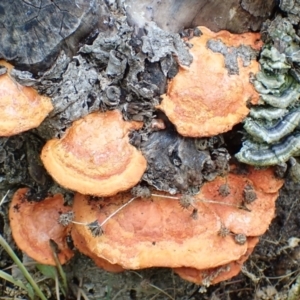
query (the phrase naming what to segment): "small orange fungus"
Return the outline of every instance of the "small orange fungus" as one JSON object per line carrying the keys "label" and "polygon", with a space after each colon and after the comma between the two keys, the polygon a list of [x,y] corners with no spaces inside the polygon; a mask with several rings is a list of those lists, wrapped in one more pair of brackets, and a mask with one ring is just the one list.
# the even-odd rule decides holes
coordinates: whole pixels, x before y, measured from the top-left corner
{"label": "small orange fungus", "polygon": [[47,198],[40,202],[28,201],[26,193],[28,192],[28,188],[22,188],[17,190],[13,197],[9,211],[10,224],[13,237],[18,247],[30,257],[40,263],[50,265],[56,265],[53,255],[53,251],[50,246],[50,240],[53,240],[57,244],[58,250],[57,256],[61,264],[67,263],[66,262],[73,257],[73,251],[69,249],[66,239],[70,231],[70,226],[65,227],[58,223],[60,214],[65,213],[71,210],[71,207],[65,206],[63,197],[60,193]]}
{"label": "small orange fungus", "polygon": [[26,87],[19,84],[12,79],[8,72],[13,68],[9,63],[0,60],[0,65],[5,66],[8,71],[6,74],[0,75],[0,136],[11,136],[39,126],[53,108],[50,98],[38,94],[36,90],[31,87]]}

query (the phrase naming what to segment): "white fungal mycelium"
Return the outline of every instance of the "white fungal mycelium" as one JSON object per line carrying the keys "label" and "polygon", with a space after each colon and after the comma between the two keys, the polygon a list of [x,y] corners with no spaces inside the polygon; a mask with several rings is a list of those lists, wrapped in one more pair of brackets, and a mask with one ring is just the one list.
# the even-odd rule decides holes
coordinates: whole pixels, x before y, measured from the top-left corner
{"label": "white fungal mycelium", "polygon": [[259,62],[261,66],[261,70],[256,76],[253,82],[255,88],[260,95],[260,100],[259,105],[251,108],[249,116],[244,120],[245,138],[241,149],[236,155],[237,159],[244,163],[256,166],[266,166],[275,165],[287,162],[292,156],[300,156],[300,57],[300,38],[296,33],[289,21],[279,18],[274,21],[274,26],[269,26],[268,37],[268,41],[265,45],[261,53]]}

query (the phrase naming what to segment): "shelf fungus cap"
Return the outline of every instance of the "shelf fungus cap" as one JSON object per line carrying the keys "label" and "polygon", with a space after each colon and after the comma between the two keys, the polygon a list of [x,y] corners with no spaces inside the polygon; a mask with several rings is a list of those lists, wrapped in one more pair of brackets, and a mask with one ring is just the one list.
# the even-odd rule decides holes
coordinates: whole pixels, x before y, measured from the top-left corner
{"label": "shelf fungus cap", "polygon": [[[75,225],[72,229],[72,235],[76,232],[80,234],[89,250],[96,256],[106,260],[112,264],[117,264],[126,269],[140,269],[152,267],[180,267],[185,266],[205,269],[228,263],[241,257],[248,250],[246,245],[237,246],[233,238],[221,238],[218,234],[221,224],[219,219],[211,209],[202,203],[197,204],[199,216],[198,220],[191,219],[191,212],[182,208],[177,201],[153,196],[151,200],[142,198],[136,199],[117,214],[103,226],[104,233],[100,236],[94,237],[87,226]],[[74,200],[73,208],[76,222],[90,223],[98,219],[99,225],[108,216],[131,198],[131,194],[127,192],[115,196],[102,199],[101,202],[94,201],[88,196],[76,194]],[[101,204],[101,209],[96,208]],[[164,195],[162,192],[155,192]]]}
{"label": "shelf fungus cap", "polygon": [[[224,177],[218,177],[212,182],[206,183],[202,186],[200,191],[195,197],[196,201],[205,201],[205,198],[219,202],[213,205],[214,212],[218,215],[224,227],[234,234],[243,234],[247,236],[259,236],[265,233],[269,226],[275,214],[275,202],[279,195],[279,190],[285,181],[276,177],[272,168],[258,170],[252,167],[249,168],[249,174],[234,174],[239,171],[233,166],[231,166],[233,172],[228,174],[225,179]],[[227,196],[223,196],[220,192],[221,186],[227,185],[230,192]],[[255,196],[249,199],[247,198],[250,193]],[[239,209],[233,209],[234,206],[242,208]]]}
{"label": "shelf fungus cap", "polygon": [[[257,104],[259,99],[259,95],[250,82],[250,74],[256,74],[259,70],[259,63],[251,57],[255,52],[261,48],[262,44],[259,33],[232,34],[226,31],[222,31],[215,33],[204,27],[198,27],[203,34],[199,37],[193,37],[189,42],[194,46],[189,50],[193,57],[193,61],[189,68],[184,67],[180,67],[179,72],[169,84],[167,92],[163,97],[161,104],[157,107],[166,113],[169,119],[176,127],[178,132],[183,136],[198,137],[206,137],[216,135],[228,131],[236,124],[242,121],[250,111],[247,107],[247,103]],[[248,48],[247,62],[243,61],[241,53]],[[232,69],[224,67],[234,62]],[[210,49],[208,45],[210,43],[215,46]]]}
{"label": "shelf fungus cap", "polygon": [[[217,177],[214,181],[205,183],[198,194],[193,199],[193,205],[197,210],[197,217],[191,217],[191,209],[183,209],[178,200],[162,198],[166,193],[155,191],[151,198],[137,198],[118,212],[102,226],[103,234],[96,237],[87,226],[74,224],[72,228],[72,235],[80,235],[80,241],[86,248],[86,252],[91,258],[96,257],[103,259],[112,264],[118,265],[125,269],[140,269],[152,267],[191,268],[199,270],[208,270],[219,267],[241,262],[251,247],[253,238],[264,233],[268,227],[274,215],[275,207],[275,200],[278,195],[278,190],[272,189],[270,193],[257,183],[248,179],[245,175],[230,173],[227,178]],[[89,224],[97,221],[99,225],[109,216],[131,199],[132,195],[127,192],[111,197],[97,199],[77,193],[74,199],[73,209],[75,214],[75,221]],[[246,205],[247,209],[243,209],[245,198],[244,189],[251,184],[256,193],[256,200]],[[281,186],[270,171],[252,169],[252,173],[261,176],[271,176],[268,180],[279,188]],[[223,196],[219,193],[221,185],[227,182],[230,189],[230,194]],[[228,230],[227,234],[221,234],[224,228]],[[236,236],[246,237],[239,241]]]}
{"label": "shelf fungus cap", "polygon": [[97,266],[109,272],[118,273],[124,271],[124,269],[120,266],[116,264],[112,264],[110,263],[106,260],[100,257],[99,257],[95,254],[86,246],[85,242],[85,238],[81,236],[79,232],[73,230],[72,234],[72,238],[74,245],[78,251],[87,256],[91,258]]}
{"label": "shelf fungus cap", "polygon": [[69,212],[72,208],[64,205],[64,200],[62,194],[57,194],[52,197],[48,197],[41,202],[28,201],[27,196],[28,188],[22,188],[17,190],[13,197],[9,211],[10,226],[12,231],[13,238],[20,249],[33,259],[40,263],[50,265],[56,265],[53,255],[53,251],[50,246],[50,240],[52,240],[56,243],[58,252],[57,254],[61,264],[63,264],[73,257],[74,253],[67,245],[67,236],[70,232],[70,226],[63,226],[58,222],[59,220],[60,214]]}
{"label": "shelf fungus cap", "polygon": [[39,126],[53,108],[50,98],[38,94],[36,90],[31,87],[26,87],[19,84],[13,80],[9,74],[9,70],[11,70],[12,66],[4,61],[0,61],[0,65],[1,65],[7,68],[7,73],[0,75],[0,136],[9,136],[17,134]]}
{"label": "shelf fungus cap", "polygon": [[142,128],[142,123],[138,122],[128,122],[123,120],[121,113],[117,110],[113,111],[101,112],[92,113],[81,119],[74,122],[61,139],[54,139],[47,142],[42,151],[41,158],[47,170],[54,179],[62,186],[81,193],[98,196],[109,196],[128,189],[132,187],[138,183],[146,169],[147,163],[140,151],[130,144],[128,135],[131,130]]}
{"label": "shelf fungus cap", "polygon": [[180,268],[174,268],[173,271],[178,274],[181,278],[197,284],[201,284],[207,286],[221,282],[229,279],[239,274],[244,263],[252,253],[256,245],[259,241],[259,237],[251,237],[247,239],[247,243],[248,247],[246,253],[237,260],[225,265],[210,269],[202,270],[198,270],[194,268],[188,268],[184,267]]}

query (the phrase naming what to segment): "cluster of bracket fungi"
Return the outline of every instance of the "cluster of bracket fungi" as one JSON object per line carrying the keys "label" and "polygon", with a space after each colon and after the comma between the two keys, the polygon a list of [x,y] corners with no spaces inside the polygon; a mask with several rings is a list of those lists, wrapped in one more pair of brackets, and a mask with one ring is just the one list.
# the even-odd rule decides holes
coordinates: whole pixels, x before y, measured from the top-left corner
{"label": "cluster of bracket fungi", "polygon": [[[254,141],[246,141],[237,158],[251,165],[274,165],[288,159],[271,160],[265,155],[272,150],[276,158],[292,138],[297,140],[297,133],[285,137],[297,128],[296,121],[300,113],[296,106],[291,112],[291,102],[283,108],[270,103],[271,99],[281,97],[280,103],[285,103],[298,91],[299,85],[290,72],[289,57],[298,51],[288,39],[283,43],[287,54],[280,54],[275,46],[265,46],[260,59],[262,69],[254,81],[255,90],[249,79],[251,73],[257,74],[259,67],[256,57],[262,46],[259,33],[232,34],[226,31],[215,33],[204,27],[196,28],[193,32],[194,37],[183,42],[178,35],[165,32],[152,23],[145,24],[145,32],[140,36],[127,24],[125,16],[112,23],[112,15],[101,5],[100,13],[106,24],[94,39],[77,50],[76,55],[64,52],[56,53],[56,61],[45,65],[38,61],[31,63],[21,60],[18,68],[13,69],[5,62],[0,77],[0,95],[6,101],[0,112],[1,119],[6,121],[1,129],[0,170],[5,173],[9,166],[8,161],[10,149],[20,142],[20,153],[29,146],[18,133],[34,128],[27,140],[42,140],[41,160],[47,171],[59,186],[75,191],[72,208],[64,206],[64,197],[57,193],[57,185],[47,178],[41,183],[43,171],[36,155],[40,150],[41,142],[33,154],[29,151],[19,157],[21,161],[26,156],[29,174],[35,183],[27,186],[46,190],[47,196],[38,196],[40,202],[32,202],[28,189],[20,189],[14,194],[9,214],[13,236],[21,249],[41,263],[54,264],[48,239],[57,242],[61,264],[67,262],[73,255],[66,243],[66,235],[71,234],[76,248],[93,259],[98,266],[110,271],[119,272],[125,269],[138,269],[157,266],[173,268],[180,276],[196,283],[209,284],[230,278],[239,272],[242,264],[252,251],[260,236],[266,231],[274,215],[275,201],[283,181],[274,177],[272,169],[256,170],[250,167],[244,174],[237,166],[228,164],[230,159],[222,134],[243,120],[249,113],[248,103],[257,104],[260,96],[268,105],[250,108],[251,119],[246,119],[244,127]],[[255,150],[271,164],[251,163],[246,147],[260,143]],[[272,124],[275,117],[283,119],[273,129],[252,120],[262,118]],[[5,78],[22,97],[6,94],[6,87],[1,82]],[[13,175],[3,174],[1,188],[11,188]],[[19,64],[6,47],[0,56]],[[286,22],[279,33],[290,37]],[[80,17],[83,24],[91,13],[90,8]],[[117,6],[112,8],[114,15],[125,13]],[[37,121],[29,126],[22,118],[28,113],[27,119]],[[52,68],[38,74],[38,67],[48,68]],[[274,136],[275,140],[264,141],[265,136]],[[28,173],[18,178],[22,185]],[[23,104],[22,108],[14,107],[16,103]],[[78,1],[77,5],[84,5],[84,1]],[[297,57],[293,56],[293,63],[297,63]],[[54,58],[51,52],[46,58]],[[285,138],[280,145],[275,144]],[[189,53],[187,45],[192,46]],[[43,112],[42,119],[38,112]]]}

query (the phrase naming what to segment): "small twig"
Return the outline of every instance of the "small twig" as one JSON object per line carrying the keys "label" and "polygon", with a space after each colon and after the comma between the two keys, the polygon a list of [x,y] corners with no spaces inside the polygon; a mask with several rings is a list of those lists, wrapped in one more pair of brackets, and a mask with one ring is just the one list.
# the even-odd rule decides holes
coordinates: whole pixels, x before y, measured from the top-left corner
{"label": "small twig", "polygon": [[137,198],[139,197],[134,197],[132,198],[127,202],[120,207],[105,219],[100,225],[101,228],[108,220],[109,220],[114,216],[121,210],[131,203],[132,202]]}
{"label": "small twig", "polygon": [[85,300],[89,300],[88,296],[85,293],[82,288],[83,279],[81,276],[78,287],[77,288],[77,295],[76,300],[80,300],[81,299],[81,295]]}
{"label": "small twig", "polygon": [[230,203],[226,203],[218,201],[212,200],[199,200],[204,203],[216,204],[228,206],[240,209],[243,209],[247,211],[251,212],[251,210],[244,206],[231,204]]}
{"label": "small twig", "polygon": [[76,300],[80,300],[81,298],[81,287],[83,282],[83,278],[81,277],[79,281],[79,285],[77,287],[77,295]]}
{"label": "small twig", "polygon": [[[36,261],[32,261],[32,262],[23,263],[23,264],[25,267],[29,267],[36,266]],[[14,263],[13,265],[7,267],[2,270],[5,271],[15,268],[15,267]]]}
{"label": "small twig", "polygon": [[10,191],[11,190],[8,190],[1,200],[0,203],[0,205],[1,207],[4,202],[7,196]]}
{"label": "small twig", "polygon": [[299,272],[299,270],[295,270],[295,271],[290,272],[286,274],[279,276],[269,277],[271,276],[265,276],[266,278],[271,279],[284,279],[290,277],[290,276],[295,274],[295,273]]}
{"label": "small twig", "polygon": [[[244,206],[231,204],[213,200],[196,200],[197,203],[197,201],[205,203],[216,204],[228,206],[233,207],[240,209],[243,209],[247,211],[251,212],[251,210]],[[176,200],[180,200],[180,197],[175,196],[171,196],[156,194],[150,194],[153,196],[164,198],[172,199]]]}
{"label": "small twig", "polygon": [[79,225],[84,225],[85,226],[89,225],[89,223],[83,222],[73,221],[72,219],[71,223]]}
{"label": "small twig", "polygon": [[114,295],[115,296],[111,299],[114,300],[121,299],[119,298],[118,298],[121,293],[125,290],[127,289],[125,288],[124,288],[120,290]]}
{"label": "small twig", "polygon": [[149,286],[153,287],[154,288],[160,292],[161,293],[168,297],[169,299],[174,300],[174,298],[166,292],[160,288],[150,283],[149,282]]}
{"label": "small twig", "polygon": [[120,207],[110,215],[100,224],[99,223],[97,219],[91,223],[74,221],[69,221],[75,224],[80,225],[87,226],[88,228],[91,232],[93,237],[97,237],[102,235],[104,232],[102,228],[102,226],[106,223],[114,216],[125,207],[128,205],[137,198],[140,198],[138,197],[134,197]]}
{"label": "small twig", "polygon": [[88,296],[86,295],[82,288],[79,288],[81,296],[86,300],[89,300]]}
{"label": "small twig", "polygon": [[156,196],[157,197],[170,199],[179,200],[180,198],[181,197],[173,196],[163,195],[152,193],[151,194],[152,196]]}
{"label": "small twig", "polygon": [[81,298],[81,290],[78,286],[77,291],[77,293],[76,300],[80,300]]}

